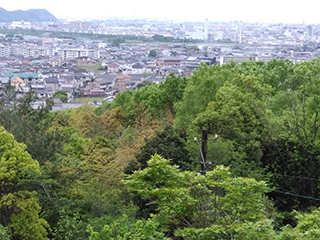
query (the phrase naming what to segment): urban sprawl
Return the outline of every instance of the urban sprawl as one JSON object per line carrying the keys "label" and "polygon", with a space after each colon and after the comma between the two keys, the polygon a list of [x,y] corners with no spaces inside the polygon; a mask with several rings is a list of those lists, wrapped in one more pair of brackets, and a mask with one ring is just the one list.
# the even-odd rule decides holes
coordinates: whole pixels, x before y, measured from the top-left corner
{"label": "urban sprawl", "polygon": [[55,23],[51,22],[34,23],[22,21],[17,21],[9,23],[0,23],[0,98],[9,84],[14,87],[20,97],[32,90],[37,94],[38,100],[34,102],[33,107],[37,108],[44,104],[46,99],[51,98],[56,91],[60,90],[66,92],[68,96],[68,103],[62,103],[55,99],[53,109],[78,107],[80,103],[74,103],[74,99],[80,97],[105,97],[106,101],[111,101],[114,95],[127,89],[135,90],[138,84],[144,81],[157,84],[164,80],[171,73],[188,77],[202,64],[213,65],[221,65],[233,60],[239,63],[246,61],[260,61],[267,62],[273,59],[287,59],[296,63],[306,61],[320,56],[320,25],[294,24],[277,24],[247,23],[239,21],[225,23],[208,21],[200,22],[186,22],[131,20],[124,20],[115,19],[106,21],[80,22],[81,21]]}

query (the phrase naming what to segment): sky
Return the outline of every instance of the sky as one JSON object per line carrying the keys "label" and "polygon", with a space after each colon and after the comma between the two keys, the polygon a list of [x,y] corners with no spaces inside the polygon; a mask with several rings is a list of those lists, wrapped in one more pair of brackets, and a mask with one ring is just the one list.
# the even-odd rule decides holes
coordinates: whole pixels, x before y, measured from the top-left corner
{"label": "sky", "polygon": [[58,18],[66,18],[78,20],[106,19],[113,17],[129,19],[136,18],[143,18],[165,20],[190,21],[204,21],[205,17],[210,21],[232,21],[236,20],[246,22],[287,23],[300,23],[304,22],[308,24],[320,23],[320,1],[312,0],[295,1],[289,0],[270,0],[266,1],[250,0],[203,0],[199,1],[183,0],[161,0],[157,1],[151,0],[91,0],[87,1],[77,0],[6,0],[1,0],[0,6],[8,11],[17,10],[27,10],[33,8],[37,8],[46,9]]}

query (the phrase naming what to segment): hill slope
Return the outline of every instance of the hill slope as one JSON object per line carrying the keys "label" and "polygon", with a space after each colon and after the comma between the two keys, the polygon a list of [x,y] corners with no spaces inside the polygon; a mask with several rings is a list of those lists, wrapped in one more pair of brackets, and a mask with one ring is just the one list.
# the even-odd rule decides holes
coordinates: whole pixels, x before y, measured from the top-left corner
{"label": "hill slope", "polygon": [[12,21],[12,17],[10,13],[4,9],[2,8],[0,8],[0,22],[7,22]]}
{"label": "hill slope", "polygon": [[51,21],[55,21],[58,19],[48,11],[44,9],[31,9],[26,11],[18,10],[12,11],[8,11],[2,8],[0,8],[0,22],[7,22],[24,20],[25,21],[36,22]]}

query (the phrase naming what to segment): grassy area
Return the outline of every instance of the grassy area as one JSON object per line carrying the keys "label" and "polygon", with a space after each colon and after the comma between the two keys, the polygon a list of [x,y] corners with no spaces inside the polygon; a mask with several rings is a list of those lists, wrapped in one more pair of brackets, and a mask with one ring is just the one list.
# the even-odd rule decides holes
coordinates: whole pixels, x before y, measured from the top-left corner
{"label": "grassy area", "polygon": [[82,69],[84,69],[88,71],[89,70],[93,70],[98,74],[103,73],[101,72],[106,72],[102,70],[96,70],[101,67],[101,64],[99,63],[97,64],[87,64],[79,65],[78,67]]}
{"label": "grassy area", "polygon": [[74,97],[73,102],[82,103],[94,102],[95,101],[100,102],[106,97],[83,97],[81,98],[75,98]]}

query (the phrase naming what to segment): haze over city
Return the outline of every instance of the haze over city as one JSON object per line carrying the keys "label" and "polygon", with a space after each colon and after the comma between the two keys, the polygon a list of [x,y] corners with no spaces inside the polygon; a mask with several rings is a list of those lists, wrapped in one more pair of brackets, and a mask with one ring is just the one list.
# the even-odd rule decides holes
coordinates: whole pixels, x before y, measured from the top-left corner
{"label": "haze over city", "polygon": [[175,0],[176,1],[165,0],[158,2],[152,2],[145,0],[129,1],[131,0],[115,1],[104,1],[92,0],[88,2],[82,1],[65,1],[61,0],[51,1],[44,1],[36,0],[24,1],[21,0],[17,1],[3,1],[0,6],[8,11],[17,10],[25,10],[35,8],[46,9],[58,18],[65,18],[77,20],[85,20],[100,19],[102,20],[115,17],[127,19],[138,18],[146,18],[164,20],[193,21],[203,21],[206,17],[211,21],[229,21],[240,20],[250,22],[259,22],[274,23],[278,22],[287,23],[303,23],[312,24],[320,22],[320,16],[317,12],[320,5],[320,2],[310,0],[306,0],[302,2],[285,0],[279,1],[276,0],[264,1],[245,0],[241,1],[236,0],[224,1],[213,1],[205,0],[198,2]]}

